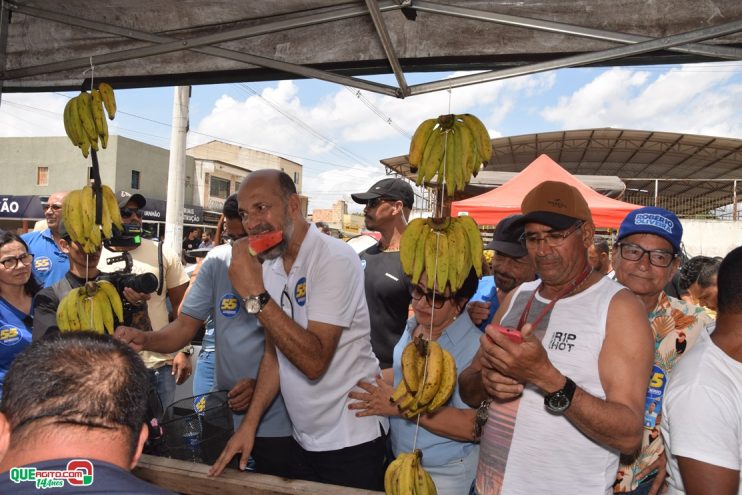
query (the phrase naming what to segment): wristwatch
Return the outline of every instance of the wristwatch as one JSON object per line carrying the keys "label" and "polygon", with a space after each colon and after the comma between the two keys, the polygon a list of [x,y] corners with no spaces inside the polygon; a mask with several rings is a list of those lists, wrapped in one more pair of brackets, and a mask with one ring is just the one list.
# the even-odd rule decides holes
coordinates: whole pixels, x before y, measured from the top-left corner
{"label": "wristwatch", "polygon": [[192,345],[189,345],[185,347],[179,351],[183,353],[187,356],[191,356],[194,350]]}
{"label": "wristwatch", "polygon": [[242,299],[243,303],[248,314],[257,314],[261,312],[270,299],[270,294],[266,291],[256,296],[247,296]]}
{"label": "wristwatch", "polygon": [[560,414],[566,411],[570,407],[576,388],[576,383],[566,376],[566,382],[563,388],[554,392],[547,394],[544,399],[544,402],[546,409],[553,413]]}

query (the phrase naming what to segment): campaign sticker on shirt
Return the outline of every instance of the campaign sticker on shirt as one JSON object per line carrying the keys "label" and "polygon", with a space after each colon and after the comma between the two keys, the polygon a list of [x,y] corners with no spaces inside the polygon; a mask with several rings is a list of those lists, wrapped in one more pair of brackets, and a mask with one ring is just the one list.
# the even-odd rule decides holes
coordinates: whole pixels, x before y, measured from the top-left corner
{"label": "campaign sticker on shirt", "polygon": [[222,315],[227,318],[233,318],[237,315],[240,308],[240,298],[236,295],[232,293],[226,293],[222,298],[219,306],[219,310]]}
{"label": "campaign sticker on shirt", "polygon": [[3,325],[0,329],[0,344],[9,347],[14,345],[18,343],[21,339],[21,335],[19,331],[16,326],[10,325]]}
{"label": "campaign sticker on shirt", "polygon": [[34,259],[34,269],[39,272],[47,272],[51,270],[52,264],[51,259],[45,256],[39,256]]}
{"label": "campaign sticker on shirt", "polygon": [[362,269],[365,270],[366,266],[367,263],[365,259],[362,259],[361,262]]}
{"label": "campaign sticker on shirt", "polygon": [[306,303],[306,277],[301,277],[297,282],[295,288],[295,300],[300,306],[304,306]]}
{"label": "campaign sticker on shirt", "polygon": [[644,420],[644,427],[651,430],[658,425],[658,417],[661,412],[663,395],[666,382],[664,370],[658,366],[654,365],[645,401]]}

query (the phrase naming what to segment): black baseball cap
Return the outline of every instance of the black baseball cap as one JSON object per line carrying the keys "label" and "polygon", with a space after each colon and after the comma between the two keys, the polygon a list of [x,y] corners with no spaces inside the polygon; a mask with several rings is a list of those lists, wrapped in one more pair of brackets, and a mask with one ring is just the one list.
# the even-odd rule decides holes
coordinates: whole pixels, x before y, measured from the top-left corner
{"label": "black baseball cap", "polygon": [[414,203],[414,192],[408,182],[404,180],[396,178],[387,178],[375,183],[366,193],[361,193],[351,194],[351,198],[357,203],[361,204],[365,204],[369,201],[378,198],[402,201],[405,207],[412,208]]}
{"label": "black baseball cap", "polygon": [[136,203],[138,208],[144,208],[146,204],[146,199],[142,195],[138,193],[132,194],[128,192],[124,191],[119,191],[119,208],[125,208],[127,203],[132,201]]}
{"label": "black baseball cap", "polygon": [[512,215],[502,219],[496,226],[493,236],[493,240],[484,247],[484,249],[497,251],[511,257],[518,258],[525,256],[529,253],[520,241],[520,238],[524,232],[523,215]]}

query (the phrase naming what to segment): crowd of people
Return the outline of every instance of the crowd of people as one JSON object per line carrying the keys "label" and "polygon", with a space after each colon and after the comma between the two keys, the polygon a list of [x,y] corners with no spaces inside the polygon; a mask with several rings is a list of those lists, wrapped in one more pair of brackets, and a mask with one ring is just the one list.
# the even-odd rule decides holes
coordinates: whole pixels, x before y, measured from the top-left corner
{"label": "crowd of people", "polygon": [[[414,285],[401,268],[399,249],[415,196],[405,180],[388,178],[351,197],[362,206],[367,229],[381,233],[378,243],[361,253],[304,219],[294,183],[283,171],[253,171],[224,205],[222,220],[214,240],[208,232],[189,231],[183,245],[185,251],[205,249],[189,279],[178,256],[160,243],[144,240],[86,255],[67,233],[62,214],[63,192],[51,196],[45,208],[47,230],[20,236],[6,231],[0,241],[0,493],[25,493],[17,468],[68,469],[71,459],[91,459],[101,490],[119,482],[133,493],[165,493],[131,476],[147,436],[146,404],[153,389],[167,406],[173,399],[174,386],[191,375],[190,343],[205,324],[207,338],[197,364],[198,393],[226,389],[235,431],[208,473],[217,477],[227,466],[285,477],[374,490],[382,490],[385,467],[397,455],[421,448],[423,464],[442,495],[555,493],[741,494],[742,434],[742,287],[742,247],[722,259],[701,256],[683,260],[681,222],[673,212],[659,207],[642,207],[627,214],[613,238],[597,238],[590,210],[580,191],[562,182],[544,181],[525,196],[520,213],[499,221],[486,248],[495,252],[481,281],[473,268],[459,290],[438,286],[428,272]],[[131,313],[111,339],[82,332],[60,334],[55,322],[56,306],[69,290],[119,270],[122,262],[134,273],[154,275],[158,287],[150,292],[122,291]],[[390,397],[402,378],[402,350],[419,335],[438,342],[455,359],[458,380],[450,400],[439,410],[407,419]],[[136,193],[120,200],[123,222],[140,227],[145,198]],[[250,253],[247,236],[282,231],[282,242],[256,256]]]}

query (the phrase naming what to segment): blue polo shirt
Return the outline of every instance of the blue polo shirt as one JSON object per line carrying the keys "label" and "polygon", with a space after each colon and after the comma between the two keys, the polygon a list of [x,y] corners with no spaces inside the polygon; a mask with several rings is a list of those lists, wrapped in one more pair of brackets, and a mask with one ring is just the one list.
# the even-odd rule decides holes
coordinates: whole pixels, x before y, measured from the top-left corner
{"label": "blue polo shirt", "polygon": [[28,246],[29,252],[34,255],[33,266],[33,273],[39,283],[45,287],[49,287],[58,281],[62,279],[69,269],[69,263],[67,254],[63,253],[54,240],[51,232],[48,228],[43,231],[26,233],[21,236]]}
{"label": "blue polo shirt", "polygon": [[[420,426],[415,444],[416,423],[400,417],[390,417],[391,431],[391,443],[395,457],[404,452],[412,452],[413,444],[424,452],[422,462],[424,467],[437,467],[445,465],[455,460],[467,457],[473,449],[478,449],[479,445],[472,442],[455,440],[433,433]],[[437,341],[443,348],[450,352],[455,361],[458,375],[468,367],[479,348],[481,333],[469,318],[467,311],[463,311],[446,329]],[[401,365],[401,357],[404,349],[410,340],[411,333],[417,326],[416,318],[412,317],[394,350],[394,387],[402,380]],[[445,406],[463,409],[471,408],[460,398],[458,380],[454,392]]]}
{"label": "blue polo shirt", "polygon": [[2,394],[2,386],[6,374],[11,364],[17,355],[31,343],[31,337],[32,319],[30,315],[25,314],[6,301],[4,298],[0,297],[0,398]]}

